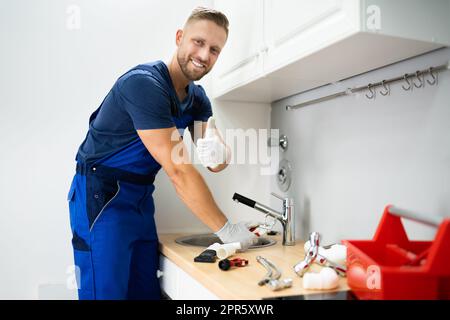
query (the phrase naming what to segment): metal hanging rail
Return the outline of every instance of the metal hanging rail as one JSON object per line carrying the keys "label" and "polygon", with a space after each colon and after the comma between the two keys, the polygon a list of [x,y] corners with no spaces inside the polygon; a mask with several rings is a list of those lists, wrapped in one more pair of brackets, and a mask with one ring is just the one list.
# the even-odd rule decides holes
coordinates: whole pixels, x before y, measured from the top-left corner
{"label": "metal hanging rail", "polygon": [[[406,91],[412,90],[413,87],[420,88],[425,85],[425,77],[428,73],[432,80],[428,79],[426,81],[429,85],[436,85],[438,81],[438,77],[437,73],[450,69],[450,63],[447,64],[416,71],[415,73],[408,73],[401,76],[374,83],[370,83],[366,86],[362,86],[354,88],[348,88],[344,91],[321,97],[294,105],[287,105],[285,110],[294,110],[303,107],[333,99],[339,97],[349,95],[366,90],[370,91],[370,95],[366,94],[365,96],[369,99],[375,98],[376,92],[372,89],[382,86],[384,90],[379,92],[384,96],[388,95],[390,92],[389,84],[404,81],[408,86],[402,85],[402,88]],[[411,83],[410,78],[414,78]]]}

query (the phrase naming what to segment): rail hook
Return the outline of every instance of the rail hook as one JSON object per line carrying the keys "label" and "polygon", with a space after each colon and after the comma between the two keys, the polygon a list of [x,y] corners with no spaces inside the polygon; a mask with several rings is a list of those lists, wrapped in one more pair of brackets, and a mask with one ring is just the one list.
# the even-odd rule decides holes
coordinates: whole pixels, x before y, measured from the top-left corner
{"label": "rail hook", "polygon": [[386,96],[390,94],[390,86],[388,85],[386,85],[386,80],[383,80],[382,83],[381,83],[384,89],[384,91],[381,91],[380,89],[380,93],[384,96]]}
{"label": "rail hook", "polygon": [[420,75],[420,71],[416,71],[415,76],[419,81],[419,85],[418,86],[413,78],[413,83],[416,88],[420,88],[424,86],[424,82]]}
{"label": "rail hook", "polygon": [[370,82],[367,87],[369,91],[372,94],[370,95],[366,94],[365,96],[369,99],[373,99],[375,98],[375,94],[376,92],[372,89],[372,85]]}
{"label": "rail hook", "polygon": [[411,90],[412,87],[410,81],[408,79],[408,74],[405,74],[404,77],[404,79],[408,85],[408,87],[405,87],[403,84],[402,87],[405,91],[407,91]]}
{"label": "rail hook", "polygon": [[430,67],[428,71],[433,80],[432,81],[428,80],[427,81],[429,85],[434,85],[436,84],[438,79],[437,80],[437,75],[434,74],[434,70],[433,67]]}

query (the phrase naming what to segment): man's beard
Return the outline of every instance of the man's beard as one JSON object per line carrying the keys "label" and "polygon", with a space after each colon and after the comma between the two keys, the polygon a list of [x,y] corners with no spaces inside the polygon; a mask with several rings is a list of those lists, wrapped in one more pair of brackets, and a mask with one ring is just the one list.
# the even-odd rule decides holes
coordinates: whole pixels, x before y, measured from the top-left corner
{"label": "man's beard", "polygon": [[205,68],[204,72],[200,73],[192,72],[194,71],[189,70],[188,65],[189,62],[193,63],[190,60],[190,58],[186,59],[183,58],[181,54],[177,54],[177,60],[181,70],[186,78],[191,81],[197,81],[207,74],[210,70],[209,70]]}

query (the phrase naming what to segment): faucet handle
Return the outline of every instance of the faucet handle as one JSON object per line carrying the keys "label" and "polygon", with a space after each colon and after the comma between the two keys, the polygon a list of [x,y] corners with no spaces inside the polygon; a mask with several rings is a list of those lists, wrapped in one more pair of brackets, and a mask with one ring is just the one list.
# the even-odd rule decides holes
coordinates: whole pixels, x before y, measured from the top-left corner
{"label": "faucet handle", "polygon": [[271,192],[271,195],[283,201],[285,200],[285,197],[283,197],[273,192]]}
{"label": "faucet handle", "polygon": [[286,205],[292,206],[293,204],[293,199],[288,197],[283,197],[275,193],[271,192],[271,195],[283,201],[283,204]]}
{"label": "faucet handle", "polygon": [[269,193],[274,196],[274,197],[279,199],[283,201],[284,201],[284,198],[283,197],[279,195],[274,192]]}

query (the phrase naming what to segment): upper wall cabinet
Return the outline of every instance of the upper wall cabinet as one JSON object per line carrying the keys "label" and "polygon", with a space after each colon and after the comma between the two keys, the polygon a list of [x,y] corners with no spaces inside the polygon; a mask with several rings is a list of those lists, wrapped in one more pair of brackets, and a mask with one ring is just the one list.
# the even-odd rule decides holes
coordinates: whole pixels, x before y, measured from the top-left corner
{"label": "upper wall cabinet", "polygon": [[230,22],[233,26],[228,38],[226,46],[219,58],[218,62],[214,68],[214,77],[221,80],[216,83],[222,92],[233,88],[242,83],[247,83],[255,80],[259,78],[263,75],[263,62],[262,55],[264,42],[263,39],[263,1],[259,0],[228,0],[224,1],[217,1],[215,7],[229,17]]}
{"label": "upper wall cabinet", "polygon": [[213,72],[213,97],[226,100],[270,102],[323,85],[334,82],[427,52],[450,44],[450,0],[425,1],[421,0],[323,0],[319,1],[301,0],[255,0],[249,1],[215,0],[215,7],[225,13],[230,21],[230,35],[227,44],[216,65],[217,70]]}

